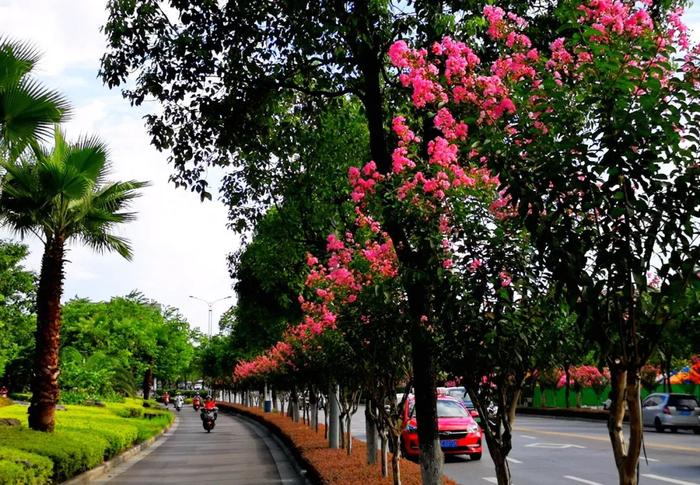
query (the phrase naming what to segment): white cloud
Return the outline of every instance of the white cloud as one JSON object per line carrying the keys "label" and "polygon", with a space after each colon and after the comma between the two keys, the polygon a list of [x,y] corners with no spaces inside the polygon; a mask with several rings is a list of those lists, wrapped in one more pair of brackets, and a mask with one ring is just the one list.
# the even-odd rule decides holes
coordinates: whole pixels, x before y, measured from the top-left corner
{"label": "white cloud", "polygon": [[[117,91],[108,91],[96,77],[104,44],[99,28],[106,17],[103,2],[95,0],[0,0],[0,32],[13,38],[33,42],[44,55],[37,75],[47,86],[65,93],[74,107],[71,120],[63,126],[70,140],[86,134],[97,134],[110,148],[113,179],[149,180],[151,184],[132,207],[139,215],[137,221],[121,228],[120,234],[130,239],[134,250],[134,260],[128,263],[115,254],[99,255],[79,245],[72,246],[69,251],[64,294],[67,299],[76,296],[104,300],[139,288],[146,296],[180,309],[192,324],[206,330],[207,310],[206,304],[187,298],[191,294],[210,300],[233,294],[225,260],[227,254],[238,247],[238,238],[226,228],[226,208],[219,202],[200,203],[197,195],[184,190],[177,190],[168,181],[170,171],[165,155],[151,147],[142,120],[144,111],[130,107]],[[29,267],[39,271],[42,247],[40,241],[29,241],[32,252]],[[214,321],[229,305],[221,303],[214,307]],[[211,185],[217,184],[213,171]]]}

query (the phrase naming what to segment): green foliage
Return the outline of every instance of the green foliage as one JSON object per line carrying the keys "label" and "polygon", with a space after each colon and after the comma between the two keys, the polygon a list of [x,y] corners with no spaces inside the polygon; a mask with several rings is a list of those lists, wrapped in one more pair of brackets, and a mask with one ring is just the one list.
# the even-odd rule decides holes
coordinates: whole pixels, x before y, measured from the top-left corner
{"label": "green foliage", "polygon": [[33,316],[35,292],[35,275],[23,268],[22,263],[27,255],[27,246],[0,240],[0,383],[7,385],[11,389],[23,389],[28,383],[28,369],[31,364],[31,354],[33,350],[35,321]]}
{"label": "green foliage", "polygon": [[[111,403],[104,407],[67,405],[65,411],[57,411],[57,425],[54,434],[49,434],[33,431],[24,427],[18,428],[0,427],[0,468],[2,464],[4,447],[10,448],[14,451],[21,450],[46,457],[52,461],[50,474],[53,481],[61,481],[93,467],[130,447],[155,435],[172,421],[172,414],[164,410],[150,409],[146,414],[140,400],[129,399],[122,403]],[[0,416],[23,420],[26,410],[24,406],[15,405],[1,409]]]}
{"label": "green foliage", "polygon": [[39,455],[0,445],[0,485],[41,485],[50,483],[53,470],[53,463],[49,458]]}
{"label": "green foliage", "polygon": [[[140,384],[146,370],[152,367],[155,377],[164,381],[175,381],[183,378],[192,360],[194,353],[189,326],[182,316],[172,308],[164,307],[136,292],[124,297],[114,298],[107,302],[93,302],[83,299],[72,300],[64,305],[63,314],[61,369],[60,381],[62,389],[70,392],[62,398],[64,402],[78,403],[80,399],[114,400],[117,395],[133,395]],[[71,400],[65,401],[69,395]]]}

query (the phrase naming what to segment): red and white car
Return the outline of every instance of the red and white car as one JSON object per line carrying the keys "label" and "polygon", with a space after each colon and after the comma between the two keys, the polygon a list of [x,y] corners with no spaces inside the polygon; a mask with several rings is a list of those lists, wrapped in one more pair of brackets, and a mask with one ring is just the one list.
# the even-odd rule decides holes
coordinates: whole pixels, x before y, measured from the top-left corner
{"label": "red and white car", "polygon": [[[467,455],[473,460],[480,460],[482,455],[482,432],[479,426],[464,406],[460,400],[444,395],[438,395],[437,400],[438,429],[442,451],[447,455]],[[401,439],[402,453],[409,458],[417,458],[420,452],[417,431],[417,423],[414,409],[415,401],[412,396],[405,402],[404,413],[404,424]]]}

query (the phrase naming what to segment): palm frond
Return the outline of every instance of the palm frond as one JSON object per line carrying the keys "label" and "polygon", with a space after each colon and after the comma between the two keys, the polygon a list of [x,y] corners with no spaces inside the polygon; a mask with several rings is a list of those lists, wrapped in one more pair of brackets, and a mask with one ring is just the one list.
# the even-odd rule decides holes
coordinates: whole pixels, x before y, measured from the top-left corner
{"label": "palm frond", "polygon": [[116,252],[126,260],[131,261],[133,256],[131,244],[126,238],[102,231],[93,233],[85,232],[76,235],[76,238],[96,252],[101,254],[107,252]]}
{"label": "palm frond", "polygon": [[95,185],[100,183],[99,177],[107,174],[109,170],[108,157],[108,147],[97,137],[83,137],[76,143],[70,146],[70,152],[65,155],[64,159],[64,163],[69,166],[74,167],[76,171],[81,173]]}
{"label": "palm frond", "polygon": [[0,90],[8,86],[16,84],[33,69],[40,57],[38,50],[31,44],[15,41],[5,37],[0,37]]}
{"label": "palm frond", "polygon": [[31,77],[31,73],[39,58],[37,50],[29,44],[13,41],[6,38],[0,38],[0,142],[13,158],[19,156],[26,148],[49,136],[53,125],[66,119],[70,109],[67,100],[58,92],[48,89]]}

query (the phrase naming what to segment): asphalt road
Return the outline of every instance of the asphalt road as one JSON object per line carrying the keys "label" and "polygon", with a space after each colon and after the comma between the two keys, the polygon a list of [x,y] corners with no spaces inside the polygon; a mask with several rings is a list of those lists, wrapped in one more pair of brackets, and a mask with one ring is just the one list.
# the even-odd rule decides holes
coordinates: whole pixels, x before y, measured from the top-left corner
{"label": "asphalt road", "polygon": [[[605,422],[598,422],[519,416],[516,422],[512,450],[509,456],[514,485],[614,485],[618,482]],[[643,455],[640,470],[640,484],[651,485],[700,485],[700,436],[688,431],[657,433],[651,427],[645,430],[645,441],[648,463],[644,462]],[[470,485],[496,483],[493,464],[485,448],[482,461],[474,462],[463,456],[448,458],[444,471],[451,478],[461,484]],[[362,440],[366,439],[364,424],[364,410],[361,406],[353,420],[352,427],[354,436]]]}
{"label": "asphalt road", "polygon": [[130,462],[117,468],[111,475],[97,482],[115,485],[162,483],[193,484],[274,485],[281,484],[300,485],[304,483],[281,448],[268,431],[250,420],[219,413],[215,428],[209,434],[203,429],[199,415],[190,406],[186,406],[177,416],[176,427],[165,438]]}

